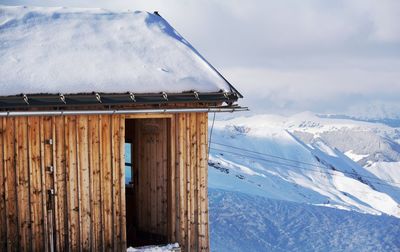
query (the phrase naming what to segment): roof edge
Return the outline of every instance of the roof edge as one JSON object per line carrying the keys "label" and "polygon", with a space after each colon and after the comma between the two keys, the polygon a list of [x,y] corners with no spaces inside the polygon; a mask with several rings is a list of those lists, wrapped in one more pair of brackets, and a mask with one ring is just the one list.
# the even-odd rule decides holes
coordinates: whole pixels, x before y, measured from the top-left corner
{"label": "roof edge", "polygon": [[122,105],[136,105],[159,104],[190,103],[225,103],[228,105],[232,105],[239,99],[238,93],[226,92],[203,93],[193,91],[195,92],[177,93],[169,93],[163,92],[159,93],[139,94],[135,94],[131,92],[123,93],[97,93],[95,92],[88,94],[25,94],[10,96],[0,96],[0,109],[6,109],[48,107],[63,107],[97,105],[113,106]]}

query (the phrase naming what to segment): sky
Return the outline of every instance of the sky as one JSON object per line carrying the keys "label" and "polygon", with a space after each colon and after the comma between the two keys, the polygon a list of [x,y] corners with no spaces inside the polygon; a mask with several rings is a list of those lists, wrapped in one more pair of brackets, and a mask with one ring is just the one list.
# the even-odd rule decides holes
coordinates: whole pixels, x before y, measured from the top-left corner
{"label": "sky", "polygon": [[306,111],[325,113],[360,115],[375,117],[400,117],[400,1],[396,0],[318,0],[279,0],[240,0],[147,0],[143,1],[103,0],[29,0],[0,0],[0,4],[14,5],[89,7],[97,7],[115,10],[134,10],[157,11],[234,85],[245,97],[239,104],[249,107],[253,113],[291,114]]}

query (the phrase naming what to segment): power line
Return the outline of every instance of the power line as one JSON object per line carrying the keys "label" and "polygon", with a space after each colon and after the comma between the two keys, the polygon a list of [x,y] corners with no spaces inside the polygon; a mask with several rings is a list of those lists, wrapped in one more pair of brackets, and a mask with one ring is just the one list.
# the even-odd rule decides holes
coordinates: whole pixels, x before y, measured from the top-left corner
{"label": "power line", "polygon": [[[252,159],[256,159],[275,164],[291,167],[306,170],[312,171],[320,173],[324,175],[328,174],[328,175],[344,177],[348,177],[343,175],[339,174],[332,173],[328,171],[323,172],[319,170],[292,165],[293,164],[282,163],[275,161],[262,158],[245,155],[239,153],[213,148],[209,148],[211,149],[227,153],[245,157]],[[372,179],[375,184],[377,184],[385,186],[389,186],[391,185],[387,185],[390,184],[400,185],[399,183],[394,182],[377,178],[369,177],[368,177],[369,178]],[[354,173],[342,171],[336,171],[342,173],[352,175],[361,178],[367,178],[364,176]],[[378,182],[379,181],[385,182],[389,184],[387,184],[383,184]],[[325,169],[327,167],[320,167]]]}
{"label": "power line", "polygon": [[[218,151],[236,155],[249,158],[254,160],[255,159],[279,165],[301,169],[306,170],[317,172],[322,174],[326,174],[334,176],[347,177],[342,175],[333,173],[326,171],[322,172],[322,171],[310,168],[303,167],[290,164],[278,162],[273,160],[258,157],[250,156],[235,152],[219,149],[210,147],[210,149]],[[392,184],[400,185],[400,183],[398,183],[381,179],[372,177],[362,176],[358,174],[344,171],[336,171],[341,173],[355,176],[361,178],[368,178],[372,179],[374,183],[385,186],[390,186],[388,184]],[[380,183],[377,181],[382,181],[387,183],[389,183],[387,184]],[[320,168],[326,169],[326,167],[317,166]]]}
{"label": "power line", "polygon": [[[276,158],[287,161],[299,163],[308,165],[323,169],[325,169],[328,167],[313,164],[292,159],[290,159],[278,156],[265,153],[261,152],[259,152],[247,149],[228,145],[214,142],[211,143],[214,144],[223,146],[248,152],[253,153],[260,155]],[[374,177],[362,175],[355,173],[343,171],[340,171],[340,172],[351,175],[358,176],[364,178],[368,178],[374,180],[383,181],[394,184],[400,185],[400,183],[398,183],[381,179]],[[306,169],[308,168],[300,167]]]}
{"label": "power line", "polygon": [[[213,118],[211,128],[210,130],[209,143],[211,143],[213,131],[215,120],[216,114],[214,111]],[[210,151],[210,147],[208,150],[208,156],[209,158]]]}
{"label": "power line", "polygon": [[310,163],[299,161],[298,160],[290,159],[278,156],[256,151],[246,149],[228,145],[215,142],[211,142],[209,143],[219,145],[235,149],[240,150],[257,154],[262,155],[279,159],[283,160],[288,161],[299,163],[316,167],[321,168],[325,168],[325,167],[317,165]]}

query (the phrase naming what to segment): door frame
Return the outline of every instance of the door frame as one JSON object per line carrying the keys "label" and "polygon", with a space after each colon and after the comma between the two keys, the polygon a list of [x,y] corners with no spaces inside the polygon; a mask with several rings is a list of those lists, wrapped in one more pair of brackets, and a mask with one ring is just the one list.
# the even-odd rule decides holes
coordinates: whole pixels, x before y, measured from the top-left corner
{"label": "door frame", "polygon": [[[169,160],[167,168],[167,177],[168,175],[167,184],[167,219],[167,238],[168,242],[175,242],[174,223],[172,219],[175,215],[174,211],[177,209],[176,204],[175,187],[176,189],[175,180],[175,173],[176,151],[176,114],[168,113],[156,114],[147,114],[133,114],[125,115],[123,121],[125,129],[126,120],[133,119],[168,119],[167,124],[168,130],[167,130],[169,142],[166,144],[170,144],[167,149],[168,153],[167,153]],[[126,216],[126,208],[125,185],[122,190],[123,196],[123,207],[122,211],[123,216]],[[126,218],[124,218],[125,223],[123,223],[122,228],[125,229],[125,240],[127,240],[126,225]],[[125,167],[126,166],[122,167],[124,176],[123,180],[125,181]],[[123,152],[125,157],[125,146]]]}

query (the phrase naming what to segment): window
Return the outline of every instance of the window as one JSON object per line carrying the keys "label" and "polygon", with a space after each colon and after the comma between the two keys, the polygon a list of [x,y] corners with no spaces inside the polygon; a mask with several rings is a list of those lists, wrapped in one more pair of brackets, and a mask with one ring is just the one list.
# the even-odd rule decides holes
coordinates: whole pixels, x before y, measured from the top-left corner
{"label": "window", "polygon": [[128,142],[126,142],[125,145],[125,184],[128,185],[133,185],[133,179],[132,155],[132,143]]}

